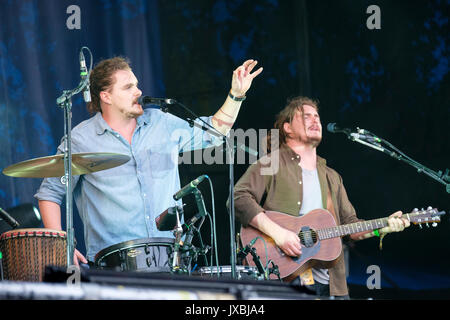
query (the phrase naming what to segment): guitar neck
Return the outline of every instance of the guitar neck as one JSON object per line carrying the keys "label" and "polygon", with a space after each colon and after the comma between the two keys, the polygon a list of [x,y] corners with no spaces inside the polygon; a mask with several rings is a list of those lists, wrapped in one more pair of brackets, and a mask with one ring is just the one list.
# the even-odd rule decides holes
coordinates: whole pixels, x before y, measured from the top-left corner
{"label": "guitar neck", "polygon": [[[316,230],[320,240],[328,239],[345,236],[351,234],[378,229],[388,226],[388,217],[376,219],[363,221],[354,223]],[[410,216],[414,216],[417,213],[409,213],[402,215],[402,219],[403,218],[410,220]]]}

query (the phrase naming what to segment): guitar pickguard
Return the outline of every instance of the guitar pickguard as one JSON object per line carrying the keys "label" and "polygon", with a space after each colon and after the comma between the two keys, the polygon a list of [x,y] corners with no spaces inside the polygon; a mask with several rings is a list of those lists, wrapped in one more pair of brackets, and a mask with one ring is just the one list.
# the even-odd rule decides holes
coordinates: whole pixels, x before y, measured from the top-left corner
{"label": "guitar pickguard", "polygon": [[320,248],[320,241],[318,241],[314,246],[310,247],[306,247],[302,245],[302,254],[298,257],[291,257],[292,261],[298,264],[302,264],[306,259],[311,257],[315,255],[319,252]]}

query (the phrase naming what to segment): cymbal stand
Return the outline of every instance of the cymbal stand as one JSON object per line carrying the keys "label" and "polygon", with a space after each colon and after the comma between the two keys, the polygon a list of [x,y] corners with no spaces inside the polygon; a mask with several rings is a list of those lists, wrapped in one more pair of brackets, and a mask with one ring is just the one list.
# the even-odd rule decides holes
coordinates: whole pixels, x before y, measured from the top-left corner
{"label": "cymbal stand", "polygon": [[[77,87],[71,90],[64,90],[62,95],[58,97],[56,102],[59,107],[63,108],[64,112],[64,163],[65,173],[61,180],[61,182],[65,184],[66,194],[66,224],[67,246],[67,266],[73,265],[74,249],[75,251],[74,240],[73,218],[72,185],[72,162],[71,139],[72,102],[71,100],[73,96],[83,91],[89,84],[89,72],[88,76],[84,76]],[[83,47],[82,50],[87,47]],[[92,63],[92,56],[91,61]]]}

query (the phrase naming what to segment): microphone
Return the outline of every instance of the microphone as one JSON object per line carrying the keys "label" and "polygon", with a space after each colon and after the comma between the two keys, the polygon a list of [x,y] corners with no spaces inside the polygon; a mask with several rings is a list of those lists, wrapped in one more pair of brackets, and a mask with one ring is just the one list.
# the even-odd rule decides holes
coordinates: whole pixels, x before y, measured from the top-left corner
{"label": "microphone", "polygon": [[336,123],[329,123],[327,126],[327,130],[332,133],[345,133],[348,137],[350,139],[356,139],[365,140],[371,142],[381,142],[381,140],[377,137],[372,134],[368,131],[364,129],[360,129],[358,128],[357,132],[352,132],[352,130],[348,128],[341,128],[336,125]]}
{"label": "microphone", "polygon": [[165,98],[154,98],[147,96],[140,96],[137,101],[138,101],[138,105],[139,104],[143,107],[147,105],[154,105],[161,106],[174,104],[177,102],[173,99]]}
{"label": "microphone", "polygon": [[6,222],[14,229],[18,227],[19,227],[19,223],[10,215],[4,210],[1,207],[0,209],[0,217]]}
{"label": "microphone", "polygon": [[163,231],[169,231],[173,230],[176,226],[177,220],[177,212],[178,210],[179,214],[180,219],[183,214],[183,208],[180,206],[174,206],[167,209],[157,217],[156,216],[155,222],[158,230]]}
{"label": "microphone", "polygon": [[252,240],[251,240],[249,244],[248,244],[243,248],[240,250],[238,254],[238,258],[241,260],[245,259],[245,258],[250,252],[253,246],[256,242],[258,238],[259,237],[257,237]]}
{"label": "microphone", "polygon": [[336,125],[336,123],[329,123],[327,126],[327,130],[332,133],[338,133],[342,132],[347,134],[347,135],[351,133],[351,129],[347,128],[341,128]]}
{"label": "microphone", "polygon": [[83,82],[84,82],[87,77],[87,84],[83,90],[83,94],[84,100],[86,103],[91,102],[90,86],[89,79],[89,74],[86,65],[86,63],[84,55],[81,48],[81,50],[79,55],[80,67],[80,75]]}
{"label": "microphone", "polygon": [[209,176],[206,175],[201,175],[196,179],[192,181],[177,192],[173,195],[173,199],[176,201],[191,193],[195,188],[196,190],[197,185],[203,181],[203,180]]}

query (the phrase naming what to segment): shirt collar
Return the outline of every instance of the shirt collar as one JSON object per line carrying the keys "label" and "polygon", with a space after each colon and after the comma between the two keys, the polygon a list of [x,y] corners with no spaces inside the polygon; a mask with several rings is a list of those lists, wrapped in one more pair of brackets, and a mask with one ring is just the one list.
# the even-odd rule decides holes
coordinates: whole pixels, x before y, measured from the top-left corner
{"label": "shirt collar", "polygon": [[[96,127],[96,132],[98,135],[102,135],[105,131],[112,130],[111,128],[102,116],[101,112],[97,112],[95,116],[94,115],[94,120]],[[137,126],[140,127],[149,123],[150,121],[150,114],[145,112],[144,113],[144,114],[140,116],[136,119],[137,121]]]}
{"label": "shirt collar", "polygon": [[103,118],[101,112],[97,112],[95,116],[94,115],[94,120],[96,129],[96,133],[99,135],[103,134],[106,131],[111,129],[110,127]]}
{"label": "shirt collar", "polygon": [[140,127],[149,123],[150,123],[150,112],[146,112],[147,108],[142,115],[137,118],[137,126]]}
{"label": "shirt collar", "polygon": [[[289,157],[294,158],[299,155],[293,151],[287,144],[283,144],[280,146],[280,150],[282,153],[286,153]],[[318,155],[317,156],[317,164],[320,165],[326,165],[326,159],[323,158]]]}

